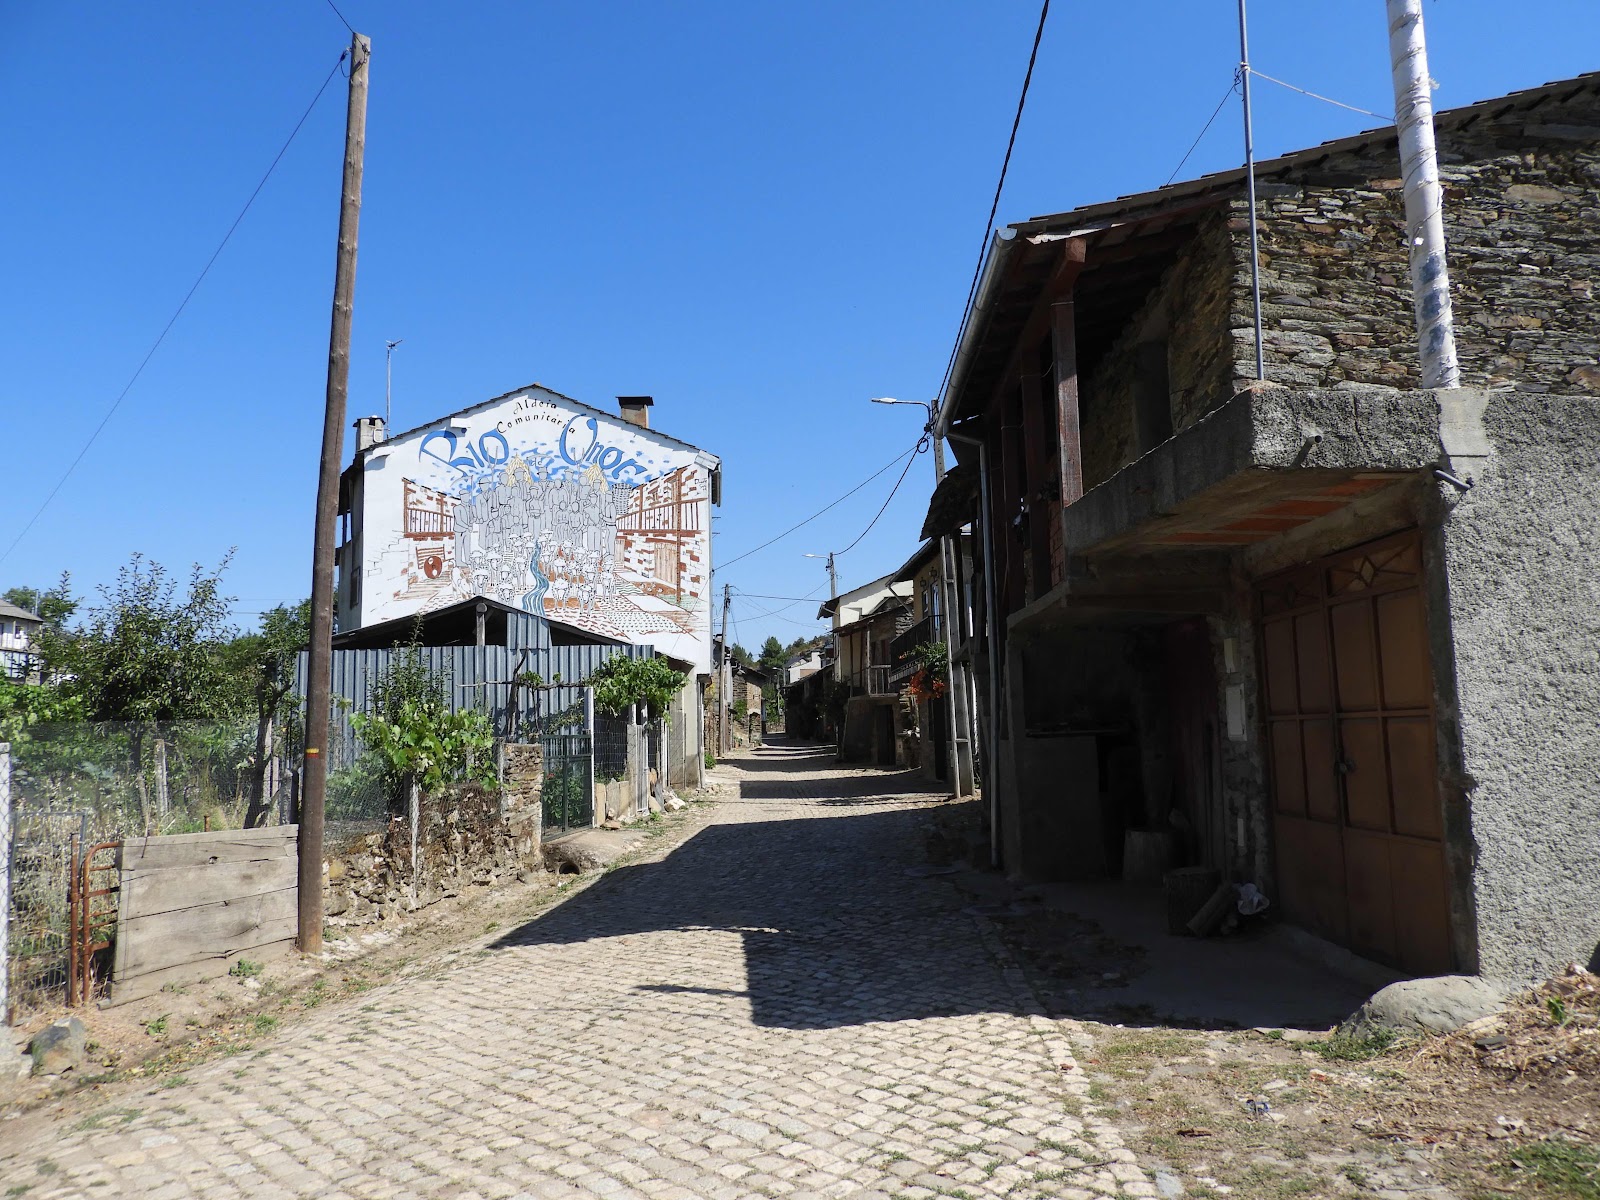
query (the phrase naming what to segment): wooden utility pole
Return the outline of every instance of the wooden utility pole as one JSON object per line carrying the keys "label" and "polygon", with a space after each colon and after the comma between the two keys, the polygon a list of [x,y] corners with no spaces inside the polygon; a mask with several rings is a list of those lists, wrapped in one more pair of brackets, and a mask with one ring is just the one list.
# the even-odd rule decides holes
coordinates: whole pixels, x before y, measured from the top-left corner
{"label": "wooden utility pole", "polygon": [[349,356],[364,153],[370,39],[354,32],[351,45],[346,139],[326,391],[326,404],[316,508],[306,726],[305,775],[300,808],[298,844],[298,947],[304,954],[320,953],[323,940],[323,855],[326,770],[325,747],[330,723],[331,645],[334,609],[334,561],[349,365]]}

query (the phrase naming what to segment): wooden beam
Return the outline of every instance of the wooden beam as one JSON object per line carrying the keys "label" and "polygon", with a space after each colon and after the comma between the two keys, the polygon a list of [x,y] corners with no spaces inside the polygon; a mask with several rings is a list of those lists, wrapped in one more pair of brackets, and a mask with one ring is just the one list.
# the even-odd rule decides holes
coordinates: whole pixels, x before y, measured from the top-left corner
{"label": "wooden beam", "polygon": [[1074,237],[1061,243],[1062,251],[1053,271],[1036,298],[1033,309],[1013,343],[1005,368],[999,375],[990,400],[990,407],[1001,401],[1005,388],[1015,385],[1016,378],[1031,364],[1029,356],[1035,354],[1039,343],[1050,331],[1051,306],[1060,295],[1071,292],[1086,261],[1086,240]]}
{"label": "wooden beam", "polygon": [[1058,443],[1060,458],[1060,499],[1063,507],[1080,499],[1084,492],[1075,327],[1075,302],[1070,292],[1050,306],[1057,395]]}
{"label": "wooden beam", "polygon": [[1026,460],[1026,497],[1029,514],[1029,563],[1033,585],[1028,600],[1036,599],[1050,589],[1050,523],[1060,519],[1059,506],[1045,499],[1053,490],[1055,465],[1050,461],[1049,444],[1053,439],[1053,431],[1047,430],[1045,396],[1042,378],[1036,369],[1024,371],[1020,379],[1020,387]]}

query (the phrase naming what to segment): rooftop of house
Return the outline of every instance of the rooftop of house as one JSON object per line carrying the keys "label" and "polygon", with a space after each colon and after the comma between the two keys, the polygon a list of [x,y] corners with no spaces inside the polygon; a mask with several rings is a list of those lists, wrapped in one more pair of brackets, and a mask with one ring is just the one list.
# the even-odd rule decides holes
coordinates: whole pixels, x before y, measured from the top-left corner
{"label": "rooftop of house", "polygon": [[485,596],[476,596],[436,610],[363,626],[337,634],[332,641],[334,649],[380,649],[417,641],[423,645],[470,645],[475,643],[478,605],[485,608],[486,640],[491,645],[507,645],[507,622],[542,622],[549,627],[551,645],[621,645],[625,643],[540,614],[530,613]]}
{"label": "rooftop of house", "polygon": [[[1115,337],[1172,263],[1202,217],[1243,192],[1246,175],[1240,167],[1011,224],[994,235],[960,335],[955,363],[940,408],[945,426],[979,407],[1005,370],[1028,329],[1040,321],[1036,300],[1063,267],[1061,243],[1070,239],[1082,247],[1081,272],[1076,276],[1076,321],[1080,360]],[[1435,113],[1442,162],[1449,163],[1452,143],[1486,122],[1516,130],[1517,144],[1540,139],[1566,144],[1600,141],[1600,131],[1591,120],[1564,119],[1563,107],[1592,105],[1600,91],[1600,72],[1594,72]],[[1281,182],[1338,187],[1368,184],[1368,177],[1354,175],[1331,160],[1372,149],[1396,146],[1396,129],[1390,124],[1256,163],[1257,188],[1267,194]],[[1401,173],[1396,148],[1392,174]]]}
{"label": "rooftop of house", "polygon": [[[356,453],[355,461],[390,444],[439,429],[455,419],[472,415],[491,407],[522,396],[538,393],[539,397],[577,410],[581,413],[611,420],[627,421],[627,417],[588,404],[535,382],[444,415],[409,429],[385,435],[383,440]],[[641,436],[706,456],[712,469],[720,468],[720,458],[699,447],[649,426],[627,422]],[[640,405],[647,397],[618,397],[623,404]]]}
{"label": "rooftop of house", "polygon": [[822,603],[817,614],[819,620],[833,618],[836,630],[856,622],[878,608],[883,601],[889,598],[907,599],[912,595],[911,584],[898,582],[893,575],[886,575]]}
{"label": "rooftop of house", "polygon": [[39,616],[23,608],[8,602],[0,601],[0,619],[10,619],[41,626],[43,622]]}

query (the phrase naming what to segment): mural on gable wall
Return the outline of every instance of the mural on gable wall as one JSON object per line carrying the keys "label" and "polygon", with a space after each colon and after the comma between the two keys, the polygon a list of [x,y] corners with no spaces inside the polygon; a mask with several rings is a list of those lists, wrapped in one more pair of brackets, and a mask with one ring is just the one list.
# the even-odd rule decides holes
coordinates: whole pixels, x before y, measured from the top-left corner
{"label": "mural on gable wall", "polygon": [[362,625],[435,609],[480,595],[610,637],[654,644],[664,652],[702,665],[708,662],[709,471],[693,448],[670,445],[621,420],[559,405],[536,392],[451,419],[447,427],[396,440],[364,473]]}

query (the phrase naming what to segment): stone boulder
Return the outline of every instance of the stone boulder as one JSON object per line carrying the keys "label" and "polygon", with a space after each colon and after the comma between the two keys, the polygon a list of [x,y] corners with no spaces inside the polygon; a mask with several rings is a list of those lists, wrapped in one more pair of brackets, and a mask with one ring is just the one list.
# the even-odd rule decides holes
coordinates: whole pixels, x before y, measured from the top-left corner
{"label": "stone boulder", "polygon": [[576,873],[583,874],[604,869],[644,839],[645,834],[638,832],[602,830],[591,830],[567,835],[543,844],[543,855],[546,869],[554,873]]}
{"label": "stone boulder", "polygon": [[1380,1031],[1403,1033],[1448,1033],[1498,1013],[1504,1006],[1507,996],[1503,988],[1477,976],[1441,976],[1397,982],[1381,989],[1339,1026],[1339,1035],[1352,1038],[1366,1038]]}
{"label": "stone boulder", "polygon": [[34,1036],[29,1046],[29,1053],[33,1061],[32,1072],[36,1075],[58,1075],[83,1065],[87,1057],[87,1031],[81,1020],[74,1016],[58,1020]]}

